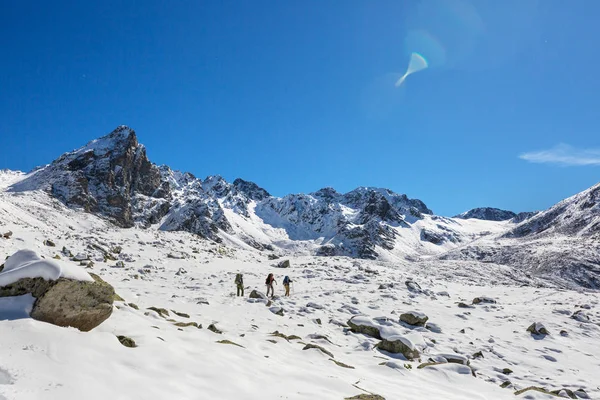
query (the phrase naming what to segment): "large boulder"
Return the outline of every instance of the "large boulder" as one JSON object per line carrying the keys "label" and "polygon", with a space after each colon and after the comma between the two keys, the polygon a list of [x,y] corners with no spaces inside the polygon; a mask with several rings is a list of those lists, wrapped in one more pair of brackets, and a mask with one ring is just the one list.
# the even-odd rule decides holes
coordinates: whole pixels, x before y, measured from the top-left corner
{"label": "large boulder", "polygon": [[99,325],[111,316],[113,308],[112,304],[115,293],[113,287],[106,283],[94,282],[85,282],[62,278],[52,283],[50,287],[35,303],[31,313],[31,318],[61,326],[71,326],[83,331],[88,331]]}
{"label": "large boulder", "polygon": [[351,331],[355,333],[361,333],[366,335],[377,339],[381,339],[380,328],[374,323],[368,319],[364,317],[352,317],[347,323]]}
{"label": "large boulder", "polygon": [[416,345],[412,341],[407,338],[403,336],[398,335],[396,336],[391,336],[387,338],[382,340],[377,346],[378,349],[386,351],[390,353],[401,354],[408,360],[412,360],[420,358],[420,353]]}
{"label": "large boulder", "polygon": [[412,311],[413,312],[404,313],[400,315],[400,321],[408,324],[414,326],[425,326],[426,321],[427,323],[428,318],[425,314],[420,312]]}
{"label": "large boulder", "polygon": [[103,322],[112,314],[114,293],[113,287],[99,278],[94,279],[79,267],[59,264],[52,260],[45,260],[30,250],[21,250],[6,260],[5,269],[0,275],[0,297],[17,296],[31,294],[35,299],[30,316],[35,319],[56,325],[74,327],[82,331],[89,331]]}

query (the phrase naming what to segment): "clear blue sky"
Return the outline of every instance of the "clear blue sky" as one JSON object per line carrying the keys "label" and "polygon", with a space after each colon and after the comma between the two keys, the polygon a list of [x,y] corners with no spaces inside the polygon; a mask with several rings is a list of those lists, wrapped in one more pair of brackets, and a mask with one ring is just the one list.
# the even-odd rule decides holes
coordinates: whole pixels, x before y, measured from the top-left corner
{"label": "clear blue sky", "polygon": [[[14,1],[0,0],[0,168],[30,170],[123,124],[134,127],[153,162],[191,172],[200,177],[219,174],[230,180],[240,177],[254,181],[276,195],[313,191],[329,185],[344,193],[358,186],[380,186],[421,199],[436,213],[449,216],[477,206],[491,206],[520,211],[545,208],[600,181],[600,82],[599,1],[530,0],[252,1]],[[421,53],[430,67],[409,76],[399,88],[393,85],[406,70],[411,52]]]}

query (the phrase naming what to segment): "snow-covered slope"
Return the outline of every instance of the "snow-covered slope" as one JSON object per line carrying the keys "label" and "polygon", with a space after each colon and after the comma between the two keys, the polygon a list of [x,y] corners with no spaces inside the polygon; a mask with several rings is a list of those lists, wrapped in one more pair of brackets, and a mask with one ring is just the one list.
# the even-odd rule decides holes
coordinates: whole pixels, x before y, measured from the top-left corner
{"label": "snow-covered slope", "polygon": [[475,260],[513,266],[538,276],[546,276],[593,288],[600,288],[600,184],[565,200],[545,211],[534,214],[517,225],[511,224],[511,228],[503,234],[478,240],[452,250],[439,257],[448,260]]}
{"label": "snow-covered slope", "polygon": [[[72,263],[64,253],[82,254],[95,262],[87,270],[101,275],[125,301],[116,301],[113,316],[89,333],[60,327],[26,318],[26,311],[14,314],[21,298],[0,298],[0,399],[19,400],[181,399],[307,399],[337,400],[372,392],[386,399],[441,399],[456,400],[547,399],[554,398],[531,390],[515,397],[515,393],[532,385],[598,399],[597,372],[600,368],[600,306],[596,292],[561,289],[551,280],[540,279],[516,267],[474,261],[429,259],[420,261],[358,260],[346,257],[290,256],[291,268],[275,269],[267,254],[246,245],[225,246],[184,231],[172,232],[156,229],[160,226],[122,228],[98,216],[69,208],[43,191],[0,192],[0,235],[11,230],[10,239],[0,238],[0,259],[28,247],[47,259],[60,256],[63,263]],[[345,325],[355,315],[385,329],[386,335],[398,335],[422,351],[419,361],[377,349],[378,339],[350,331]],[[264,290],[264,278],[270,271],[276,275],[276,295],[282,294],[282,276],[292,277],[291,298],[277,297],[267,306],[264,300],[247,298],[252,289]],[[400,314],[417,311],[429,317],[425,328],[400,323]],[[261,231],[251,200],[247,231],[257,236]],[[245,297],[235,298],[234,276],[242,271],[246,288]],[[410,230],[439,223],[441,217],[427,216],[412,223]],[[534,322],[542,322],[551,334],[533,336],[525,330]],[[457,225],[457,229],[472,230],[482,221],[457,221],[449,219],[443,223]],[[116,338],[122,334],[136,341],[137,348],[123,347]],[[490,297],[496,302],[470,305],[475,297]],[[147,307],[165,308],[170,314],[165,318]],[[222,233],[224,245],[234,242],[237,236]],[[111,262],[103,255],[109,249],[120,260]],[[225,206],[223,210],[244,221],[242,215]],[[307,345],[319,346],[332,354],[328,355]],[[186,323],[202,324],[202,330]],[[470,365],[444,362],[450,359]],[[212,324],[220,334],[207,329]],[[47,246],[49,238],[56,246]],[[441,364],[423,366],[434,361]]]}

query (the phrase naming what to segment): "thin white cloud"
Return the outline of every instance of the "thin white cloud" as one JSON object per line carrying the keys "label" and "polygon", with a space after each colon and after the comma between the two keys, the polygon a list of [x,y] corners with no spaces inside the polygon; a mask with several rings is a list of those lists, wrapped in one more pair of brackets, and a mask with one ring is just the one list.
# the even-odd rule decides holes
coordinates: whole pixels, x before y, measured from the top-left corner
{"label": "thin white cloud", "polygon": [[519,155],[519,158],[534,163],[542,163],[555,164],[563,166],[600,166],[600,149],[580,149],[564,144],[560,144],[550,149],[530,152]]}

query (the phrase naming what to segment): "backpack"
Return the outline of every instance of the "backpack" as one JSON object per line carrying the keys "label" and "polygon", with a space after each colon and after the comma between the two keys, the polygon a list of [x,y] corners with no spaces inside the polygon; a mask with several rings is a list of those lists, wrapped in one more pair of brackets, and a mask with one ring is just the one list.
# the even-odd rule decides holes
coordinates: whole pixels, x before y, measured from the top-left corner
{"label": "backpack", "polygon": [[265,284],[267,284],[267,286],[270,282],[269,283],[270,277],[269,275],[266,279]]}
{"label": "backpack", "polygon": [[290,283],[291,281],[288,276],[285,276],[284,281],[283,279],[283,284],[286,285]]}
{"label": "backpack", "polygon": [[235,281],[236,284],[243,284],[242,274],[238,273],[236,276]]}

